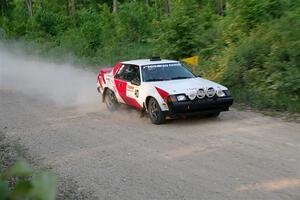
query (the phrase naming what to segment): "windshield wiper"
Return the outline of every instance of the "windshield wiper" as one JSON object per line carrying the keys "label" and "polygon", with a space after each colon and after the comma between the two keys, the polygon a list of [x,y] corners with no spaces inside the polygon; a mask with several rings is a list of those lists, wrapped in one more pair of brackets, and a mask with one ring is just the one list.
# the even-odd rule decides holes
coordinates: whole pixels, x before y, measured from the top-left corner
{"label": "windshield wiper", "polygon": [[173,80],[182,79],[188,79],[192,77],[172,77],[171,79]]}

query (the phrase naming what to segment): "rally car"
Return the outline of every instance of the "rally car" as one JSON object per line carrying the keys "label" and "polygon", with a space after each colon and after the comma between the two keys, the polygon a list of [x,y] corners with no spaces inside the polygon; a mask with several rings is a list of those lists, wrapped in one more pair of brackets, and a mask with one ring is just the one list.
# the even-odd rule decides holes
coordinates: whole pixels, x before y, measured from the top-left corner
{"label": "rally car", "polygon": [[228,89],[221,85],[195,75],[186,68],[184,64],[178,61],[161,59],[157,58],[135,60],[120,62],[113,68],[102,68],[98,75],[97,88],[107,106],[110,111],[115,111],[120,103],[136,107],[143,112],[147,112],[153,124],[160,124],[164,122],[167,116],[173,118],[178,116],[187,115],[195,115],[199,114],[216,117],[223,111],[228,111],[230,106],[233,104],[233,99]]}

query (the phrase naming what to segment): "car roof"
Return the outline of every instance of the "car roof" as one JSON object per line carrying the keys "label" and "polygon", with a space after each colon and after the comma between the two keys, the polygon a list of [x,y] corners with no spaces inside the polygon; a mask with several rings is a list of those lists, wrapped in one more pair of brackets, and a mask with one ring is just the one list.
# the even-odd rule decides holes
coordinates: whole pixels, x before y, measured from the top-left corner
{"label": "car roof", "polygon": [[171,63],[177,63],[180,61],[171,60],[163,59],[156,61],[152,61],[149,59],[139,59],[137,60],[133,60],[121,62],[124,64],[129,64],[141,66],[146,65],[162,64]]}

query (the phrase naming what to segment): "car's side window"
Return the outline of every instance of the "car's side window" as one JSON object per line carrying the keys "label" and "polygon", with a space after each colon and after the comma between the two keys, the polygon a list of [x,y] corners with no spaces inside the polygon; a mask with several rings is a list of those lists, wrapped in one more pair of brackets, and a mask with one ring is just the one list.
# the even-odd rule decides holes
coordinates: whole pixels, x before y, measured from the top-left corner
{"label": "car's side window", "polygon": [[133,80],[140,82],[140,75],[139,66],[133,65],[122,65],[120,69],[115,76],[115,78],[124,80],[130,82]]}
{"label": "car's side window", "polygon": [[125,68],[126,70],[126,65],[123,64],[118,71],[115,76],[116,79],[124,79],[122,77],[124,76]]}
{"label": "car's side window", "polygon": [[130,65],[126,71],[126,75],[125,79],[130,82],[135,79],[135,80],[139,80],[140,75],[139,71],[139,67],[134,65]]}

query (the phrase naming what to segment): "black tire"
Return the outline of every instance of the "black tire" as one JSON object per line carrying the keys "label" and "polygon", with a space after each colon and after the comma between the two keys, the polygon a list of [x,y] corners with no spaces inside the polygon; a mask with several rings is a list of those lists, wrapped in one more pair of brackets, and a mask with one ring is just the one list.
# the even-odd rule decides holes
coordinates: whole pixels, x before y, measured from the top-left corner
{"label": "black tire", "polygon": [[157,125],[161,124],[165,122],[165,117],[163,112],[162,112],[160,107],[157,101],[153,98],[151,98],[148,103],[148,111],[150,119],[153,124],[157,124]]}
{"label": "black tire", "polygon": [[207,115],[207,117],[212,118],[217,118],[220,114],[220,112],[213,112],[215,113],[211,113]]}
{"label": "black tire", "polygon": [[106,90],[108,91],[106,91],[104,96],[104,100],[109,111],[113,112],[114,111],[118,108],[119,104],[113,91],[109,89]]}

